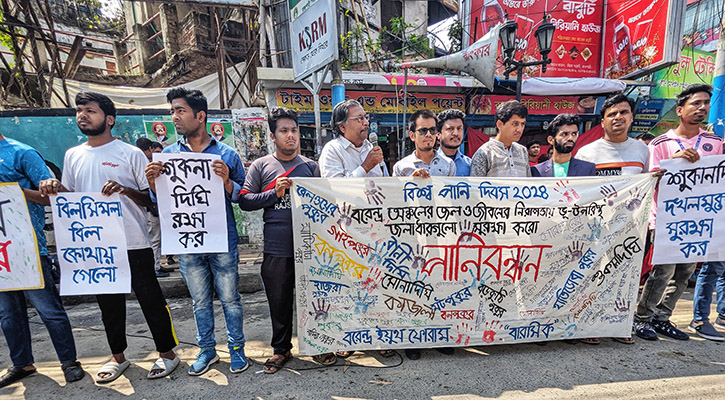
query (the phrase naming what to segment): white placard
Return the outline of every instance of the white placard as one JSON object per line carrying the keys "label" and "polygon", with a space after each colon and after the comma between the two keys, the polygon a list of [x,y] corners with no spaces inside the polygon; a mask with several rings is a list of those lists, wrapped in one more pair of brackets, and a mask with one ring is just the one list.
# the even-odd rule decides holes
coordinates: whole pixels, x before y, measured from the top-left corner
{"label": "white placard", "polygon": [[60,294],[64,296],[73,295],[109,294],[116,293],[131,293],[131,277],[127,251],[123,214],[120,195],[105,196],[99,193],[76,193],[61,193],[51,197],[51,204],[57,249],[61,271]]}
{"label": "white placard", "polygon": [[698,162],[693,163],[681,158],[661,161],[660,167],[667,170],[659,183],[658,193],[654,250],[652,264],[688,263],[725,260],[725,219],[723,207],[725,200],[725,155],[702,157]]}
{"label": "white placard", "polygon": [[0,291],[32,289],[42,288],[44,284],[35,233],[29,213],[28,207],[20,187],[17,183],[0,183]]}
{"label": "white placard", "polygon": [[153,155],[153,160],[162,162],[165,166],[162,175],[155,181],[161,231],[161,246],[163,254],[185,254],[220,253],[228,251],[228,236],[224,185],[222,179],[213,171],[212,162],[221,159],[219,155],[201,153],[186,152],[182,153],[158,153]]}

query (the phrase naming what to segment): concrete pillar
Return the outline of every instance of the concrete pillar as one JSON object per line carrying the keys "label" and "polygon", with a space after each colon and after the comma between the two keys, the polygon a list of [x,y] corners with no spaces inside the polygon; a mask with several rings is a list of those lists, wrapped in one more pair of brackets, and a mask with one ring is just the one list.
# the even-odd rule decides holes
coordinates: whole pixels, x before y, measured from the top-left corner
{"label": "concrete pillar", "polygon": [[139,73],[144,74],[149,74],[153,72],[150,67],[150,62],[149,58],[151,55],[147,40],[150,36],[147,29],[140,24],[134,24],[133,29],[136,47],[137,51],[133,53],[135,60],[137,60],[139,67]]}
{"label": "concrete pillar", "polygon": [[129,58],[123,56],[126,52],[126,47],[120,44],[119,41],[114,41],[113,47],[114,55],[116,61],[118,72],[121,75],[129,74],[132,72],[130,70],[131,66],[129,62]]}
{"label": "concrete pillar", "polygon": [[173,4],[165,3],[159,7],[160,15],[160,28],[162,32],[164,47],[166,50],[166,56],[167,60],[179,51],[179,44],[178,35],[179,27],[176,8]]}

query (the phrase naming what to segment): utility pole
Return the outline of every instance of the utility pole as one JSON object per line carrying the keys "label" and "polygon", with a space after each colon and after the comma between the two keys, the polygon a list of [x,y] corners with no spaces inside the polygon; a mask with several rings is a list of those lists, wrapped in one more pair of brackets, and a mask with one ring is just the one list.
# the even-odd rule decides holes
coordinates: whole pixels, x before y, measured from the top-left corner
{"label": "utility pole", "polygon": [[711,106],[709,118],[709,122],[713,127],[714,133],[723,138],[725,131],[725,93],[723,93],[725,90],[725,36],[724,32],[725,26],[725,13],[723,13],[723,17],[720,23],[720,36],[718,42],[715,71],[713,82],[713,95],[711,101]]}

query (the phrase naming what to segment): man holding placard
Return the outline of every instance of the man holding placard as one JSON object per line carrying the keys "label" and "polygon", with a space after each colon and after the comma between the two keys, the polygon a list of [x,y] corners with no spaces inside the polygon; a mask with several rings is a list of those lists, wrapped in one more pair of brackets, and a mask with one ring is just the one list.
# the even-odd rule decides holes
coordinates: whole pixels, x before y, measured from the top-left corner
{"label": "man holding placard", "polygon": [[[200,349],[197,359],[190,367],[188,373],[195,376],[204,374],[212,364],[219,360],[215,347],[213,298],[215,289],[224,311],[231,361],[230,372],[235,373],[243,372],[249,365],[244,353],[243,312],[241,299],[238,289],[238,246],[239,239],[231,203],[239,201],[239,194],[245,178],[242,162],[238,154],[229,146],[214,139],[206,130],[208,104],[205,96],[198,90],[189,90],[179,87],[167,92],[167,99],[171,106],[172,121],[181,137],[176,143],[165,148],[162,154],[187,153],[199,154],[197,166],[204,172],[209,165],[213,172],[205,173],[207,177],[212,174],[222,179],[224,195],[227,243],[212,243],[223,247],[222,252],[189,253],[179,255],[179,269],[192,297],[194,313],[197,329],[197,343]],[[154,160],[146,168],[146,174],[152,191],[158,194],[156,180],[164,173],[168,174],[163,163]],[[214,188],[198,185],[191,189],[200,188],[190,195],[185,195],[183,202],[191,202],[207,196]],[[191,220],[202,222],[209,213],[205,211],[200,215],[191,215],[176,225],[198,225]],[[207,231],[196,231],[193,240],[197,240],[198,235],[218,233],[213,229]],[[162,219],[162,248],[167,233]],[[204,246],[203,238],[197,245]],[[187,173],[193,169],[184,167]],[[210,206],[206,200],[203,205]]]}
{"label": "man holding placard", "polygon": [[[142,150],[114,138],[111,133],[115,120],[116,111],[113,103],[106,95],[90,92],[81,92],[76,97],[76,123],[88,142],[67,150],[64,161],[63,183],[55,179],[43,180],[38,187],[43,196],[55,195],[61,192],[94,192],[109,196],[116,193],[120,195],[131,279],[131,285],[142,309],[160,356],[147,376],[150,380],[169,375],[180,362],[173,349],[177,344],[169,310],[154,271],[154,257],[148,235],[147,222],[144,207],[152,206],[144,171],[147,160]],[[131,363],[123,356],[127,346],[126,333],[126,294],[100,294],[96,296],[101,311],[108,342],[113,355],[111,360],[100,369],[96,376],[98,382],[109,382],[118,378]]]}
{"label": "man holding placard", "polygon": [[320,173],[317,163],[298,154],[299,142],[299,130],[296,113],[285,108],[278,107],[271,111],[268,121],[275,149],[274,153],[255,160],[250,167],[241,194],[240,205],[242,209],[250,211],[264,208],[264,258],[261,268],[261,274],[269,305],[273,332],[271,344],[275,355],[264,363],[264,373],[271,374],[278,372],[292,357],[292,343],[295,273],[292,216],[289,190],[295,177],[319,177]]}
{"label": "man holding placard", "polygon": [[[722,154],[722,139],[701,129],[701,123],[708,119],[712,89],[710,85],[696,84],[687,86],[677,97],[676,110],[680,123],[677,127],[652,140],[648,146],[650,151],[649,165],[652,170],[659,170],[661,160],[682,158],[692,163],[696,162],[703,156]],[[676,303],[686,288],[690,277],[696,269],[696,262],[654,265],[651,273],[644,285],[635,314],[635,332],[639,337],[649,340],[658,340],[657,333],[679,340],[688,340],[690,336],[675,327],[669,320]],[[698,335],[714,340],[722,340],[722,335],[717,332],[705,318],[696,316],[691,326]],[[653,243],[657,208],[654,202],[649,219],[649,241]],[[705,295],[712,296],[712,290]]]}
{"label": "man holding placard", "polygon": [[474,154],[471,161],[470,176],[499,177],[531,177],[528,153],[526,147],[518,143],[524,131],[529,110],[520,101],[511,100],[496,107],[495,119],[497,135],[479,147]]}
{"label": "man holding placard", "polygon": [[[41,266],[44,286],[40,289],[0,292],[0,324],[8,345],[13,366],[9,371],[0,378],[0,387],[4,387],[36,372],[31,347],[31,338],[27,310],[27,301],[31,302],[46,326],[60,361],[66,382],[72,382],[82,379],[85,373],[76,358],[77,354],[71,326],[50,273],[51,268],[43,228],[45,224],[45,212],[43,206],[49,204],[48,199],[41,196],[37,189],[41,180],[52,178],[50,173],[42,158],[34,148],[0,135],[0,182],[17,182],[24,193],[34,229]],[[0,208],[0,219],[3,212]],[[3,219],[3,233],[5,228]]]}

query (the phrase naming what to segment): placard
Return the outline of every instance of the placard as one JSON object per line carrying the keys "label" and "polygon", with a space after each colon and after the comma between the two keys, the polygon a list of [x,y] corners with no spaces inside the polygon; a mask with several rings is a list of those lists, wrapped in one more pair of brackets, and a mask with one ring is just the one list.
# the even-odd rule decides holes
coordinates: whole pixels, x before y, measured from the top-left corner
{"label": "placard", "polygon": [[59,194],[51,197],[51,204],[58,257],[61,269],[60,294],[64,296],[122,293],[131,293],[131,276],[128,258],[121,200],[118,194],[107,196],[97,193],[72,192]]}
{"label": "placard", "polygon": [[162,174],[155,182],[161,232],[161,246],[162,254],[185,254],[220,253],[228,251],[228,234],[227,227],[224,182],[214,171],[211,163],[222,158],[218,155],[192,152],[180,153],[155,153],[152,160],[161,162],[165,165]]}
{"label": "placard", "polygon": [[299,343],[300,354],[310,355],[342,350],[470,346],[595,337],[630,337],[637,296],[648,214],[656,179],[649,174],[616,177],[546,178],[469,178],[435,177],[428,179],[402,178],[343,178],[329,179],[295,178],[292,191]]}
{"label": "placard", "polygon": [[21,188],[17,183],[0,183],[0,291],[36,289],[44,287],[44,283],[34,227],[32,224],[27,204]]}

